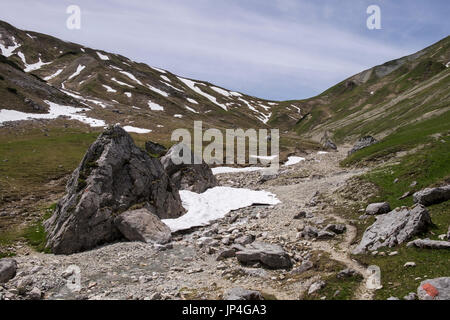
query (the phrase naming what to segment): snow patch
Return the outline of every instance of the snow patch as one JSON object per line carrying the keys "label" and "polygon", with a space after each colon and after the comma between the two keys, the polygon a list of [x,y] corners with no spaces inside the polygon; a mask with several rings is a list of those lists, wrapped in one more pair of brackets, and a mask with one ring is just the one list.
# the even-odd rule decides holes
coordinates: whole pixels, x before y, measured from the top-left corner
{"label": "snow patch", "polygon": [[21,44],[16,43],[15,39],[16,38],[12,37],[12,40],[14,44],[15,45],[7,47],[0,43],[0,48],[3,56],[8,57],[12,55],[15,50],[21,46]]}
{"label": "snow patch", "polygon": [[242,168],[226,167],[214,167],[216,168],[212,168],[212,172],[214,175],[228,173],[238,173],[247,172],[260,171],[268,168],[263,167],[246,167]]}
{"label": "snow patch", "polygon": [[151,110],[156,111],[163,111],[164,109],[163,107],[158,104],[151,102],[153,101],[148,101],[148,105]]}
{"label": "snow patch", "polygon": [[166,92],[152,86],[148,84],[147,83],[148,88],[153,91],[165,97],[169,97],[169,94]]}
{"label": "snow patch", "polygon": [[90,118],[80,112],[88,111],[90,109],[84,108],[77,108],[69,106],[60,105],[49,101],[43,101],[49,105],[49,113],[44,114],[26,113],[13,110],[1,109],[0,112],[0,125],[4,122],[11,121],[15,121],[35,119],[55,119],[61,116],[65,116],[71,119],[80,121],[89,125],[92,127],[105,127],[106,123],[102,120]]}
{"label": "snow patch", "polygon": [[180,114],[174,114],[174,117],[178,118],[182,118],[183,116]]}
{"label": "snow patch", "polygon": [[194,104],[198,104],[199,103],[195,100],[190,98],[187,98],[187,101]]}
{"label": "snow patch", "polygon": [[117,79],[113,77],[112,79],[111,77],[111,80],[119,84],[119,85],[126,86],[132,88],[136,88],[133,86],[118,80]]}
{"label": "snow patch", "polygon": [[168,82],[172,82],[171,81],[167,76],[163,75],[159,76],[164,80]]}
{"label": "snow patch", "polygon": [[305,160],[305,158],[296,156],[290,156],[289,158],[288,156],[288,161],[286,163],[285,162],[283,166],[288,166],[293,165]]}
{"label": "snow patch", "polygon": [[200,112],[198,112],[194,109],[188,106],[185,106],[186,109],[194,113],[198,114]]}
{"label": "snow patch", "polygon": [[205,97],[212,102],[226,111],[228,111],[227,106],[218,102],[216,98],[204,92],[199,88],[196,86],[197,82],[183,78],[179,77],[177,78],[181,81],[192,90],[201,95]]}
{"label": "snow patch", "polygon": [[22,52],[18,52],[17,54],[21,59],[25,67],[24,71],[27,72],[29,72],[37,70],[41,68],[42,66],[50,64],[51,62],[46,63],[42,62],[41,58],[39,56],[39,61],[36,63],[32,64],[28,64],[24,55]]}
{"label": "snow patch", "polygon": [[174,219],[163,219],[162,221],[170,228],[172,232],[189,229],[193,227],[208,225],[213,221],[222,218],[231,211],[257,204],[276,205],[280,202],[273,193],[265,191],[258,191],[242,188],[220,187],[215,187],[209,189],[203,193],[199,194],[185,190],[180,190],[180,196],[184,207],[188,212],[181,217]]}
{"label": "snow patch", "polygon": [[100,52],[96,52],[96,53],[99,57],[101,60],[109,60],[109,57],[106,55],[101,54]]}
{"label": "snow patch", "polygon": [[69,80],[70,80],[77,76],[81,73],[81,71],[85,69],[86,66],[79,64],[81,65],[78,65],[76,72],[71,75],[68,79]]}
{"label": "snow patch", "polygon": [[118,91],[116,90],[111,87],[106,85],[102,85],[107,91],[108,92],[116,93]]}
{"label": "snow patch", "polygon": [[64,69],[60,69],[58,70],[53,74],[44,78],[45,81],[48,81],[58,76],[63,70]]}
{"label": "snow patch", "polygon": [[123,129],[128,132],[138,133],[140,134],[144,134],[152,132],[152,130],[148,129],[139,128],[131,126],[124,126]]}
{"label": "snow patch", "polygon": [[131,79],[132,80],[141,85],[143,85],[141,81],[137,79],[134,75],[128,72],[124,71],[121,71],[119,72],[125,75]]}
{"label": "snow patch", "polygon": [[124,92],[125,95],[129,98],[133,97],[131,96],[133,95],[129,92]]}

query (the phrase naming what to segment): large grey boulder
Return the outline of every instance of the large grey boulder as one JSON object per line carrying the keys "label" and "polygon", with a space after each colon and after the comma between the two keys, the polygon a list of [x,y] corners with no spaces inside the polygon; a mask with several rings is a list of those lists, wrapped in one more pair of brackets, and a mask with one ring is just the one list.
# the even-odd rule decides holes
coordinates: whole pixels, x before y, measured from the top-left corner
{"label": "large grey boulder", "polygon": [[413,194],[413,199],[415,203],[421,204],[425,206],[428,206],[450,200],[450,185],[446,185],[446,186],[434,188],[427,188],[419,191]]}
{"label": "large grey boulder", "polygon": [[350,155],[361,149],[365,148],[378,142],[375,138],[369,135],[362,137],[355,143],[355,144],[349,152],[348,150],[348,155]]}
{"label": "large grey boulder", "polygon": [[337,150],[337,146],[336,145],[333,141],[329,136],[328,132],[326,130],[320,141],[321,146],[326,150]]}
{"label": "large grey boulder", "polygon": [[440,277],[442,278],[429,279],[422,281],[419,286],[417,290],[418,296],[420,300],[450,300],[450,277]]}
{"label": "large grey boulder", "polygon": [[[171,147],[166,154],[166,155],[161,158],[161,162],[167,173],[179,190],[187,190],[198,193],[202,193],[208,189],[217,186],[218,182],[213,174],[211,169],[203,160],[196,157],[189,147],[182,143],[180,143]],[[181,163],[177,163],[174,159],[183,159],[187,160]],[[187,151],[188,155],[183,154]]]}
{"label": "large grey boulder", "polygon": [[442,241],[426,239],[417,239],[410,242],[408,242],[407,246],[409,247],[413,247],[431,249],[450,249],[450,241]]}
{"label": "large grey boulder", "polygon": [[73,173],[66,187],[67,194],[60,200],[52,217],[44,223],[48,234],[47,239],[47,246],[56,254],[68,254],[90,249],[102,244],[114,241],[123,237],[114,222],[115,217],[135,205],[146,207],[153,212],[160,218],[177,218],[184,213],[177,187],[170,180],[158,159],[150,157],[147,153],[136,146],[128,133],[117,125],[106,129],[90,147],[79,166]]}
{"label": "large grey boulder", "polygon": [[171,229],[165,224],[154,214],[145,208],[134,210],[123,212],[117,217],[115,218],[114,223],[123,235],[130,241],[138,241],[142,242],[164,244],[170,241],[171,237]]}
{"label": "large grey boulder", "polygon": [[0,283],[5,283],[9,281],[11,279],[15,277],[17,269],[17,264],[16,260],[9,258],[2,258],[4,259],[0,259]]}
{"label": "large grey boulder", "polygon": [[288,254],[284,250],[281,246],[274,244],[256,241],[246,246],[240,251],[236,251],[236,256],[239,262],[246,264],[250,264],[259,262],[263,265],[269,268],[276,269],[290,268],[292,266],[292,262]]}
{"label": "large grey boulder", "polygon": [[365,252],[368,250],[373,251],[386,246],[392,247],[408,240],[413,236],[425,230],[431,223],[431,219],[429,213],[426,208],[421,205],[416,205],[411,208],[404,207],[396,209],[386,214],[377,216],[377,220],[369,227],[368,227],[364,233],[360,243],[353,252],[355,254],[360,254]]}
{"label": "large grey boulder", "polygon": [[388,202],[382,202],[380,203],[372,203],[368,205],[365,211],[367,215],[376,215],[388,213],[391,210]]}
{"label": "large grey boulder", "polygon": [[259,291],[251,290],[244,289],[240,287],[234,287],[236,288],[229,289],[224,295],[224,300],[264,300],[264,299],[262,295]]}

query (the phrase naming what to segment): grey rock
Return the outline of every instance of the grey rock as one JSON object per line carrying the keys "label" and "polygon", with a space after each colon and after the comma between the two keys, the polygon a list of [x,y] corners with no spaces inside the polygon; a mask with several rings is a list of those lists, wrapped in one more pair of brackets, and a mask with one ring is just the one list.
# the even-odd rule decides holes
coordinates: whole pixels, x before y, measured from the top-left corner
{"label": "grey rock", "polygon": [[428,206],[450,200],[450,184],[445,186],[436,188],[427,188],[414,193],[413,198],[414,202],[421,204],[425,206]]}
{"label": "grey rock", "polygon": [[324,231],[328,231],[332,232],[336,234],[341,234],[345,232],[346,231],[346,227],[345,224],[328,224],[324,229]]}
{"label": "grey rock", "polygon": [[412,192],[410,191],[405,192],[402,196],[401,195],[398,199],[398,200],[402,200],[412,195]]}
{"label": "grey rock", "polygon": [[239,237],[234,240],[234,243],[242,245],[246,245],[251,243],[255,240],[255,236],[253,235],[246,235]]}
{"label": "grey rock", "polygon": [[310,295],[320,290],[326,286],[326,282],[322,281],[324,280],[320,280],[315,282],[309,287],[308,294],[309,295]]}
{"label": "grey rock", "polygon": [[316,238],[318,236],[319,230],[315,228],[310,226],[306,226],[300,234],[303,237],[307,239],[312,238]]}
{"label": "grey rock", "polygon": [[378,215],[388,213],[390,210],[391,212],[390,206],[388,202],[383,202],[379,203],[372,203],[368,205],[365,211],[366,214],[369,215]]}
{"label": "grey rock", "polygon": [[313,268],[313,266],[314,266],[312,262],[308,260],[306,260],[302,262],[302,263],[299,267],[295,268],[291,271],[291,273],[296,274],[301,274]]}
{"label": "grey rock", "polygon": [[331,239],[335,237],[337,235],[333,232],[327,231],[322,230],[318,232],[317,239],[322,240]]}
{"label": "grey rock", "polygon": [[391,296],[391,298],[390,296],[387,300],[393,301],[397,300],[401,300],[399,298]]}
{"label": "grey rock", "polygon": [[218,255],[216,259],[217,261],[224,260],[228,258],[235,257],[236,255],[236,251],[233,249],[227,249],[222,251],[221,251]]}
{"label": "grey rock", "polygon": [[138,210],[126,211],[115,218],[114,222],[116,226],[125,237],[127,239],[131,241],[137,241],[149,243],[155,243],[164,244],[170,241],[171,237],[171,229],[159,219],[160,218],[145,208],[137,209]]}
{"label": "grey rock", "polygon": [[328,132],[326,131],[320,141],[321,146],[326,150],[337,150],[337,146],[336,145],[331,139],[329,136]]}
{"label": "grey rock", "polygon": [[40,289],[36,287],[35,287],[28,293],[28,297],[32,300],[40,300],[42,297],[42,293]]}
{"label": "grey rock", "polygon": [[66,187],[67,193],[59,202],[53,216],[45,222],[45,227],[48,234],[47,245],[55,254],[68,254],[91,249],[101,244],[116,241],[122,237],[114,222],[115,215],[127,210],[134,205],[139,204],[151,210],[160,218],[177,218],[184,213],[177,187],[170,180],[158,159],[152,158],[145,152],[137,147],[128,133],[118,125],[107,128],[89,148],[80,165],[73,173]]}
{"label": "grey rock", "polygon": [[448,231],[446,236],[448,241],[449,239],[450,241],[450,227],[449,225]]}
{"label": "grey rock", "polygon": [[[165,170],[179,190],[188,190],[193,192],[202,193],[208,189],[218,185],[218,181],[213,174],[211,169],[203,160],[199,158],[191,151],[189,147],[182,143],[180,143],[171,147],[164,157],[161,158],[161,162]],[[174,159],[182,159],[184,152],[189,152],[190,156],[186,156],[187,163],[175,163]]]}
{"label": "grey rock", "polygon": [[359,244],[353,252],[355,254],[359,254],[364,253],[368,250],[373,251],[386,246],[392,247],[408,240],[413,236],[421,232],[426,230],[431,223],[431,219],[429,213],[426,208],[421,205],[416,205],[411,208],[401,207],[403,208],[398,208],[386,214],[378,216],[374,224],[367,228]]}
{"label": "grey rock", "polygon": [[5,283],[15,277],[17,269],[17,264],[16,260],[9,258],[2,258],[4,259],[0,259],[0,283]]}
{"label": "grey rock", "polygon": [[151,155],[159,157],[165,155],[167,151],[167,148],[161,144],[150,141],[146,141],[148,142],[145,142],[145,150]]}
{"label": "grey rock", "polygon": [[359,272],[351,268],[347,268],[342,270],[337,274],[337,278],[342,279],[359,276],[362,276]]}
{"label": "grey rock", "polygon": [[375,138],[369,135],[362,137],[359,139],[348,153],[348,155],[350,155],[361,149],[365,148],[378,142]]}
{"label": "grey rock", "polygon": [[224,300],[264,300],[262,294],[258,291],[244,289],[240,287],[234,287],[236,288],[229,289],[224,295]]}
{"label": "grey rock", "polygon": [[417,294],[413,292],[410,292],[409,294],[402,298],[405,300],[411,301],[413,300],[417,300]]}
{"label": "grey rock", "polygon": [[450,241],[441,241],[426,239],[417,239],[407,243],[408,248],[409,247],[413,247],[431,249],[450,249]]}
{"label": "grey rock", "polygon": [[256,263],[259,262],[265,266],[269,268],[276,269],[289,268],[292,266],[292,262],[288,254],[284,250],[281,246],[274,244],[266,243],[257,241],[248,245],[242,250],[236,252],[236,256],[239,262],[246,264]]}
{"label": "grey rock", "polygon": [[[429,279],[422,281],[418,287],[417,292],[419,300],[450,300],[450,277],[440,277],[442,278]],[[432,288],[427,290],[426,290],[428,286],[428,288]],[[435,292],[438,295],[434,295]]]}
{"label": "grey rock", "polygon": [[301,212],[296,213],[293,218],[294,219],[300,219],[305,218],[307,213],[305,211],[301,211]]}

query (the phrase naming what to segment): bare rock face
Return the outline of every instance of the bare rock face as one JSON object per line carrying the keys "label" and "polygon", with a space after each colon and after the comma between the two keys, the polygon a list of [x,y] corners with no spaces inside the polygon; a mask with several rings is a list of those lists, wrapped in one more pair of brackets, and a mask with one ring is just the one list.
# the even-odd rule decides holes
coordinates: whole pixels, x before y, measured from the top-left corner
{"label": "bare rock face", "polygon": [[135,241],[164,244],[170,241],[171,237],[171,229],[165,224],[154,214],[145,208],[141,209],[126,211],[115,218],[114,223],[123,235],[130,241]]}
{"label": "bare rock face", "polygon": [[263,242],[253,242],[240,250],[236,252],[236,256],[239,262],[246,264],[250,264],[254,263],[259,262],[269,268],[276,269],[289,268],[292,266],[292,262],[288,254],[284,250],[281,246],[274,244],[267,243]]}
{"label": "bare rock face", "polygon": [[428,206],[450,200],[450,184],[445,186],[436,188],[427,188],[414,193],[413,198],[415,203],[423,204],[421,205]]}
{"label": "bare rock face", "polygon": [[369,135],[367,136],[361,137],[355,144],[352,149],[348,152],[348,155],[350,155],[361,149],[365,148],[378,142],[375,138]]}
{"label": "bare rock face", "polygon": [[450,241],[442,241],[426,239],[417,239],[412,241],[407,244],[408,247],[413,247],[429,249],[450,249]]}
{"label": "bare rock face", "polygon": [[[161,158],[161,162],[167,173],[179,190],[187,190],[198,193],[202,193],[208,189],[217,186],[218,182],[212,172],[211,168],[202,160],[198,160],[188,146],[184,145],[182,142],[171,147],[164,157]],[[183,158],[184,152],[188,152],[191,154],[186,157],[188,163],[182,163],[178,164],[173,161],[173,156]]]}
{"label": "bare rock face", "polygon": [[264,300],[262,294],[258,291],[244,289],[240,287],[236,287],[227,291],[224,296],[224,300]]}
{"label": "bare rock face", "polygon": [[425,230],[431,223],[431,219],[429,213],[426,208],[421,205],[416,205],[411,208],[401,207],[403,208],[398,208],[386,214],[377,216],[377,221],[365,230],[361,241],[353,253],[358,254],[364,253],[368,250],[372,251],[385,246],[393,247],[408,240],[413,236]]}
{"label": "bare rock face", "polygon": [[337,146],[336,145],[331,139],[329,136],[328,132],[326,131],[320,141],[322,147],[326,150],[337,150]]}
{"label": "bare rock face", "polygon": [[390,206],[388,202],[383,202],[379,203],[372,203],[368,205],[365,211],[367,215],[376,215],[388,213],[390,210]]}
{"label": "bare rock face", "polygon": [[440,278],[430,279],[422,281],[419,286],[417,290],[418,296],[420,300],[450,300],[450,277],[442,277]]}
{"label": "bare rock face", "polygon": [[164,155],[167,151],[166,147],[158,143],[152,142],[153,141],[148,141],[145,143],[145,147],[146,151],[152,155],[159,157]]}
{"label": "bare rock face", "polygon": [[0,259],[0,283],[5,283],[9,281],[11,279],[15,277],[17,269],[17,263],[14,259],[6,258],[2,258],[4,259]]}
{"label": "bare rock face", "polygon": [[67,193],[59,202],[53,216],[44,223],[48,233],[47,240],[47,247],[57,254],[67,254],[87,250],[102,244],[114,241],[122,237],[120,232],[114,223],[114,218],[134,205],[140,204],[148,208],[160,218],[175,218],[181,216],[184,212],[177,188],[170,180],[158,159],[152,158],[145,152],[137,147],[128,133],[119,126],[112,126],[105,130],[90,147],[79,166],[73,173],[66,187]]}

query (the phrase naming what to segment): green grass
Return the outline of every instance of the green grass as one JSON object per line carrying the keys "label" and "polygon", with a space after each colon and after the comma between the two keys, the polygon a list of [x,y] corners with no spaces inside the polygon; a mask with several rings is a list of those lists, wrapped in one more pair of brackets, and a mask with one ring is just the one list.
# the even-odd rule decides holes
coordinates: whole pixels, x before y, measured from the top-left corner
{"label": "green grass", "polygon": [[31,194],[42,189],[43,185],[54,179],[57,179],[71,173],[78,165],[89,146],[98,136],[98,132],[87,133],[77,129],[69,129],[56,128],[47,130],[47,136],[41,130],[35,129],[31,130],[25,134],[0,134],[0,204],[4,201],[17,199],[24,195]]}

